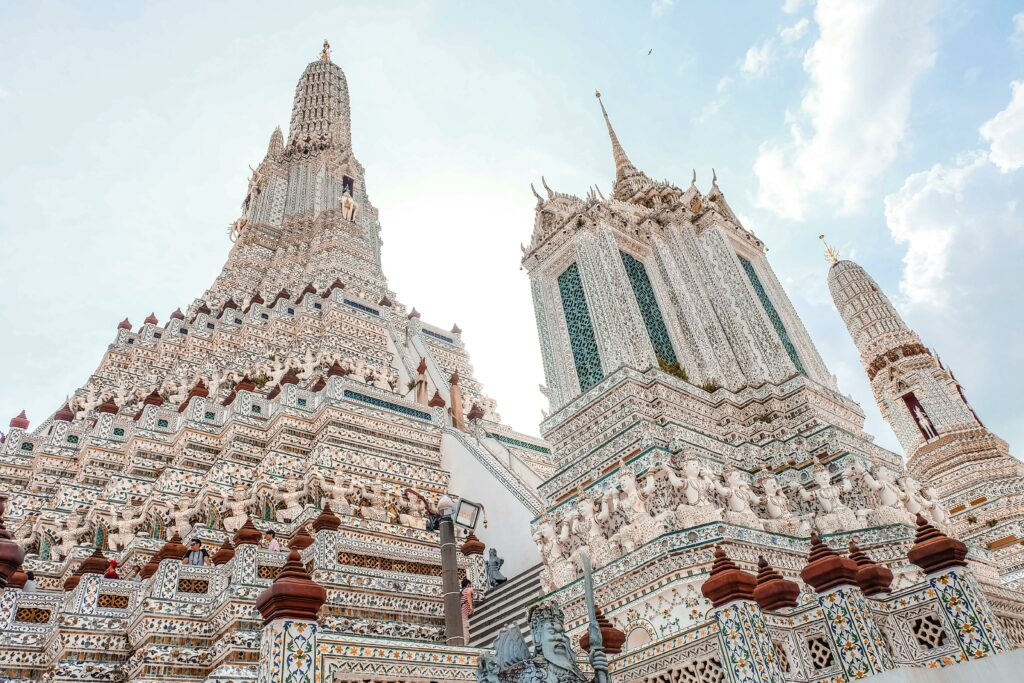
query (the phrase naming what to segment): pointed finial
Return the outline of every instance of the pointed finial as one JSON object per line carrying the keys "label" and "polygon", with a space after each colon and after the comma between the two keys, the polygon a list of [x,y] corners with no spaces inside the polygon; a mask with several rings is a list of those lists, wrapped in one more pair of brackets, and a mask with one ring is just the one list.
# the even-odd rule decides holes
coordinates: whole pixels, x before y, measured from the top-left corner
{"label": "pointed finial", "polygon": [[833,265],[837,264],[839,260],[839,252],[827,243],[824,234],[820,234],[819,238],[825,246],[825,255]]}
{"label": "pointed finial", "polygon": [[714,168],[712,168],[713,174],[713,185],[716,185],[717,183],[717,174]]}
{"label": "pointed finial", "polygon": [[540,206],[543,202],[543,200],[536,190],[533,183],[531,181],[530,186],[532,191],[537,200],[537,205]]}
{"label": "pointed finial", "polygon": [[691,182],[691,185],[695,185],[696,183],[697,176],[696,171],[694,168],[693,170]]}
{"label": "pointed finial", "polygon": [[598,100],[601,111],[605,120],[611,142],[616,171],[616,180],[618,181],[628,176],[635,175],[637,171],[629,159],[621,145],[613,128],[606,110],[601,99],[601,95],[599,90],[595,90],[595,96]]}
{"label": "pointed finial", "polygon": [[542,176],[542,184],[546,191],[547,191],[549,198],[553,198],[554,194],[553,190],[549,187],[544,176]]}
{"label": "pointed finial", "polygon": [[327,39],[325,37],[323,44],[323,48],[320,57],[321,61],[326,62],[330,62],[330,45]]}

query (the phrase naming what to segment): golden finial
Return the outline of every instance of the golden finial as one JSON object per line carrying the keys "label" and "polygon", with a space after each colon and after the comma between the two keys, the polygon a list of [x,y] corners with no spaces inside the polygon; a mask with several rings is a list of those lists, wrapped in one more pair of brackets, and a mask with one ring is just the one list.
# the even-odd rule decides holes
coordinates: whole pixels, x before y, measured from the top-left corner
{"label": "golden finial", "polygon": [[825,255],[833,265],[837,264],[839,260],[839,252],[827,243],[824,234],[820,234],[819,238],[825,246]]}
{"label": "golden finial", "polygon": [[327,39],[325,37],[323,44],[323,48],[320,57],[321,61],[326,62],[330,62],[330,45]]}
{"label": "golden finial", "polygon": [[596,89],[595,92],[595,97],[599,99],[600,99],[601,95],[600,91]]}

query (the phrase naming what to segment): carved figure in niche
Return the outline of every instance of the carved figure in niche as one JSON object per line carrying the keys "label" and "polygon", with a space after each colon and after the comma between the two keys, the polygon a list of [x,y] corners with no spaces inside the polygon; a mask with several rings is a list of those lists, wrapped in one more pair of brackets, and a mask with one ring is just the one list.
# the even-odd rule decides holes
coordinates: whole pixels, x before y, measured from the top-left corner
{"label": "carved figure in niche", "polygon": [[598,555],[598,551],[607,539],[602,525],[608,518],[607,514],[602,518],[601,513],[597,511],[599,499],[580,490],[577,500],[577,508],[582,524],[587,525],[587,544],[594,555]]}
{"label": "carved figure in niche", "polygon": [[32,511],[27,513],[15,529],[13,536],[14,541],[23,548],[26,548],[38,541],[40,536],[41,517],[37,511]]}
{"label": "carved figure in niche", "polygon": [[548,515],[544,515],[538,524],[533,535],[535,543],[539,546],[542,556],[549,567],[565,560],[564,554],[556,532],[555,527]]}
{"label": "carved figure in niche", "polygon": [[137,528],[143,523],[145,516],[144,505],[133,502],[124,507],[120,517],[115,517],[110,526],[111,531],[110,540],[115,550],[124,549],[135,537]]}
{"label": "carved figure in niche", "polygon": [[247,515],[248,491],[246,486],[241,482],[235,482],[231,497],[225,503],[225,509],[230,513],[223,518],[225,530],[233,532],[240,528],[245,522]]}
{"label": "carved figure in niche", "polygon": [[938,433],[927,414],[919,404],[915,404],[912,408],[911,412],[918,426],[927,439],[938,438]]}
{"label": "carved figure in niche", "polygon": [[913,518],[905,504],[908,498],[906,493],[898,485],[894,475],[886,468],[879,467],[875,473],[865,469],[859,461],[855,461],[851,470],[873,494],[878,504],[874,510],[868,510],[858,511],[858,516],[865,517],[880,525],[896,523],[913,523]]}
{"label": "carved figure in niche", "polygon": [[858,524],[857,515],[842,501],[842,494],[852,491],[852,485],[848,478],[842,478],[839,485],[833,484],[831,480],[831,473],[819,463],[814,466],[812,477],[817,487],[814,491],[808,491],[795,482],[791,485],[802,501],[814,503],[819,512],[815,517],[819,530],[824,533],[829,533],[857,528]]}
{"label": "carved figure in niche", "polygon": [[278,503],[284,507],[279,510],[278,514],[280,521],[289,522],[295,520],[298,516],[302,514],[303,507],[300,501],[305,494],[300,485],[300,481],[295,478],[290,478],[285,480],[283,486],[277,489],[275,493],[275,498]]}
{"label": "carved figure in niche", "polygon": [[683,503],[676,510],[675,521],[678,528],[688,528],[709,522],[721,520],[722,516],[722,511],[711,498],[716,485],[711,474],[693,454],[687,454],[684,459],[681,472]]}
{"label": "carved figure in niche", "polygon": [[361,484],[356,484],[360,500],[360,515],[364,518],[384,522],[388,521],[388,516],[385,497],[379,482],[374,482],[368,486]]}
{"label": "carved figure in niche", "polygon": [[768,530],[780,533],[803,535],[809,535],[811,528],[807,516],[797,516],[790,509],[790,500],[774,475],[768,475],[761,482],[764,493],[765,509],[769,519],[765,521],[765,526]]}
{"label": "carved figure in niche", "polygon": [[942,529],[946,528],[949,521],[949,516],[941,502],[935,489],[931,487],[923,488],[921,484],[908,473],[899,478],[900,486],[906,497],[904,501],[907,510],[911,515],[924,514],[930,522]]}
{"label": "carved figure in niche", "polygon": [[171,515],[172,527],[182,538],[186,537],[192,529],[192,518],[199,509],[199,503],[196,495],[187,491],[182,493],[176,504],[175,508]]}
{"label": "carved figure in niche", "polygon": [[85,518],[80,514],[76,512],[69,514],[66,519],[66,526],[62,529],[54,533],[55,543],[51,549],[51,559],[55,561],[63,560],[78,543],[81,538],[88,530],[82,524]]}
{"label": "carved figure in niche", "polygon": [[500,570],[504,562],[504,559],[498,557],[496,549],[490,548],[488,551],[488,557],[485,563],[485,569],[488,585],[493,588],[507,581],[507,578],[502,574]]}
{"label": "carved figure in niche", "polygon": [[923,489],[924,499],[930,512],[930,520],[942,527],[948,526],[949,521],[949,516],[942,504],[942,502],[936,489],[932,486],[928,486]]}
{"label": "carved figure in niche", "polygon": [[354,199],[348,187],[345,187],[342,194],[341,201],[341,205],[342,215],[345,220],[353,221],[355,217],[359,207],[358,203]]}
{"label": "carved figure in niche", "polygon": [[715,490],[725,502],[726,506],[724,516],[726,521],[736,524],[761,529],[763,526],[756,514],[754,509],[761,501],[739,472],[731,467],[726,467],[722,475],[723,485],[712,479],[712,484]]}
{"label": "carved figure in niche", "polygon": [[399,523],[421,529],[426,529],[426,518],[428,505],[426,499],[420,494],[412,489],[407,488],[403,490],[399,503]]}

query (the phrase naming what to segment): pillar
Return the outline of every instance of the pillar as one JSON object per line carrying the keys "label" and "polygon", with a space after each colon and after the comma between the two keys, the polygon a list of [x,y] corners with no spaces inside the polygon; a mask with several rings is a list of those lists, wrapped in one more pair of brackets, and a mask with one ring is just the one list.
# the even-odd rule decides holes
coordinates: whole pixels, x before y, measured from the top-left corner
{"label": "pillar", "polygon": [[325,589],[314,582],[305,571],[298,549],[292,549],[282,570],[272,584],[260,594],[256,601],[256,607],[264,617],[257,683],[314,683],[319,680],[318,671],[317,636],[318,632],[317,613],[327,598]]}
{"label": "pillar", "polygon": [[422,405],[427,405],[428,401],[427,366],[425,358],[421,358],[420,362],[417,368],[416,402]]}
{"label": "pillar", "polygon": [[442,583],[446,645],[461,646],[465,645],[461,610],[457,560],[457,550],[453,518],[448,514],[441,517],[439,525],[441,549]]}
{"label": "pillar", "polygon": [[459,375],[458,370],[455,370],[450,379],[451,416],[453,425],[457,429],[465,431],[465,424],[463,410],[463,404],[461,390],[459,386]]}
{"label": "pillar", "polygon": [[720,547],[716,547],[714,553],[715,558],[710,575],[701,587],[702,594],[712,602],[714,617],[718,626],[722,656],[731,672],[730,679],[747,683],[785,683],[785,678],[780,666],[760,608],[753,595],[758,580],[753,575],[739,569],[726,555]]}
{"label": "pillar", "polygon": [[1004,652],[1006,640],[1000,632],[996,620],[973,575],[966,563],[967,548],[961,541],[948,537],[929,523],[922,515],[917,514],[918,526],[914,544],[908,553],[908,559],[924,571],[928,582],[935,591],[938,603],[945,615],[948,629],[955,633],[962,652],[967,659],[978,659]]}
{"label": "pillar", "polygon": [[827,634],[834,647],[847,679],[852,680],[875,675],[894,668],[893,661],[880,631],[870,612],[867,601],[857,581],[859,567],[854,560],[840,556],[825,544],[815,532],[811,534],[811,549],[807,564],[800,577],[818,593],[818,603],[822,611]]}

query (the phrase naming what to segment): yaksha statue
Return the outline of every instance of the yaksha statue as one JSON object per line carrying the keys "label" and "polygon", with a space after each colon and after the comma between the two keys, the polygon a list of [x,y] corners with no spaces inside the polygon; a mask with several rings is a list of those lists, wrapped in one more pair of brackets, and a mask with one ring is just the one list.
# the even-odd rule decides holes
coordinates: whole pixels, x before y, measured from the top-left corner
{"label": "yaksha statue", "polygon": [[[500,633],[495,645],[495,654],[481,654],[477,672],[477,683],[587,683],[588,679],[577,666],[575,653],[570,640],[564,631],[564,615],[560,607],[554,601],[540,602],[530,610],[529,621],[533,642],[533,655],[529,658],[529,650],[517,629],[507,627]],[[597,652],[598,656],[605,657],[604,652]]]}
{"label": "yaksha statue", "polygon": [[502,574],[500,570],[504,562],[504,559],[498,557],[496,549],[490,547],[488,557],[485,563],[485,568],[488,585],[493,588],[507,581],[507,578]]}

